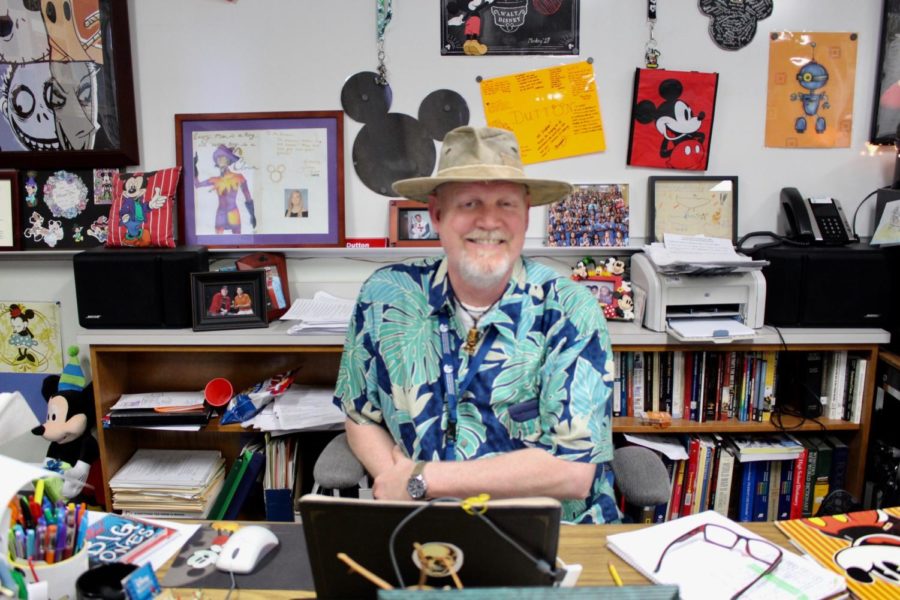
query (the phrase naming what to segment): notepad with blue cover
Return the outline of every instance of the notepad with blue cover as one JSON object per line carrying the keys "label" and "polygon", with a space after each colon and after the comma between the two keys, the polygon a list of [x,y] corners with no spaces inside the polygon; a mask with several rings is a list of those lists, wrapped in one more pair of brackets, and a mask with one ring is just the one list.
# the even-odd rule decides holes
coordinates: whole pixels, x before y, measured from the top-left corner
{"label": "notepad with blue cover", "polygon": [[[396,587],[402,587],[395,574],[389,551],[391,535],[404,519],[409,519],[398,531],[393,545],[398,567],[406,585],[419,583],[420,570],[416,563],[418,556],[414,543],[421,544],[428,552],[449,557],[464,587],[549,586],[563,573],[556,566],[561,511],[560,502],[547,498],[488,501],[483,518],[465,511],[458,502],[439,502],[435,503],[374,501],[306,494],[299,503],[317,598],[375,598],[377,590],[368,580],[348,572],[348,566],[336,557],[341,552]],[[428,585],[440,587],[453,584],[449,570],[428,577]]]}

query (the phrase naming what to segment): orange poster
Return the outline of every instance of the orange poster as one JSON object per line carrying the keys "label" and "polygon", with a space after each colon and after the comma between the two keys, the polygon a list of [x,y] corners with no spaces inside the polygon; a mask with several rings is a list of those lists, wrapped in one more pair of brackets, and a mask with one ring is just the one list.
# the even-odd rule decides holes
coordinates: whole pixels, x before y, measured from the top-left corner
{"label": "orange poster", "polygon": [[775,34],[770,42],[765,143],[766,147],[817,148],[850,147],[857,48],[857,33],[780,32]]}
{"label": "orange poster", "polygon": [[592,64],[584,61],[572,64],[554,67],[483,80],[481,90],[486,121],[489,126],[507,129],[515,133],[520,144],[523,163],[528,164],[606,150],[600,107]]}

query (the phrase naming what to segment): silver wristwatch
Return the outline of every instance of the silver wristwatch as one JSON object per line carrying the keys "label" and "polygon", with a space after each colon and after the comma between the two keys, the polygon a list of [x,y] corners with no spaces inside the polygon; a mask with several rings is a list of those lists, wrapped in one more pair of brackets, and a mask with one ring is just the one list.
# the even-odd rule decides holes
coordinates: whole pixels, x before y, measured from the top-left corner
{"label": "silver wristwatch", "polygon": [[428,488],[423,472],[426,462],[417,462],[407,483],[407,491],[410,497],[414,500],[420,500],[425,498]]}

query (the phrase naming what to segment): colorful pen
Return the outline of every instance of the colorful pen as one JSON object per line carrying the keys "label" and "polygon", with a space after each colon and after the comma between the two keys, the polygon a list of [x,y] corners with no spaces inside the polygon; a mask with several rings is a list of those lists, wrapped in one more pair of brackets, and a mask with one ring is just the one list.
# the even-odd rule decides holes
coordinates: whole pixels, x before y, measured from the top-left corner
{"label": "colorful pen", "polygon": [[46,525],[41,517],[36,529],[36,551],[35,558],[38,560],[44,560],[46,543]]}
{"label": "colorful pen", "polygon": [[76,543],[74,552],[76,553],[80,551],[84,543],[85,536],[88,528],[87,513],[86,509],[82,510],[81,517],[79,521],[77,532]]}
{"label": "colorful pen", "polygon": [[35,556],[35,529],[29,528],[26,533],[26,549],[25,558],[28,560],[32,560]]}
{"label": "colorful pen", "polygon": [[60,518],[57,528],[57,536],[55,550],[55,557],[57,561],[61,561],[65,558],[66,528],[65,511]]}
{"label": "colorful pen", "polygon": [[56,524],[49,524],[47,530],[47,536],[45,556],[46,562],[51,564],[55,562],[55,546],[57,535],[57,530],[58,528]]}
{"label": "colorful pen", "polygon": [[45,481],[43,479],[39,479],[35,484],[34,501],[38,503],[39,505],[42,504],[42,501],[44,494]]}

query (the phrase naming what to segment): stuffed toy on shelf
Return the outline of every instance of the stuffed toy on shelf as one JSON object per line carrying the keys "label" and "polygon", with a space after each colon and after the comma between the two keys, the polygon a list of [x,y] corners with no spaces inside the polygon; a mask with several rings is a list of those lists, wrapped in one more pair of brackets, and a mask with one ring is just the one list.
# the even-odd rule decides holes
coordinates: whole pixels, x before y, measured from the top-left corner
{"label": "stuffed toy on shelf", "polygon": [[95,421],[95,409],[92,383],[85,386],[85,377],[79,361],[77,345],[68,349],[69,359],[61,375],[51,375],[45,378],[42,385],[42,394],[47,402],[47,417],[43,424],[34,428],[31,432],[51,442],[47,450],[44,466],[48,469],[65,474],[61,492],[64,498],[71,501],[85,501],[93,505],[103,502],[103,488],[99,457],[99,446],[91,431]]}

